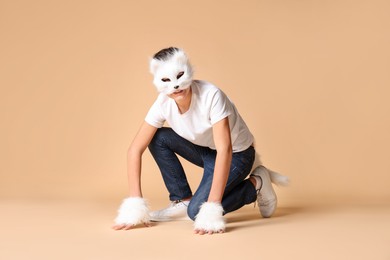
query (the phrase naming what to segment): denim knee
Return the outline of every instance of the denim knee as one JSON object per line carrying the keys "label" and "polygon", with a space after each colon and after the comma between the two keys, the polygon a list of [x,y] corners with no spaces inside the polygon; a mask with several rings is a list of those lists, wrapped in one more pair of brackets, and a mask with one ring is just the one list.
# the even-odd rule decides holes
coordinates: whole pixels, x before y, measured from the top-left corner
{"label": "denim knee", "polygon": [[190,219],[195,220],[195,218],[199,211],[200,206],[196,203],[192,203],[192,201],[191,201],[188,206],[187,211],[187,213],[190,218]]}
{"label": "denim knee", "polygon": [[157,146],[161,146],[161,145],[166,139],[166,137],[170,129],[165,127],[164,127],[157,129],[157,130],[149,144],[148,147],[150,149]]}

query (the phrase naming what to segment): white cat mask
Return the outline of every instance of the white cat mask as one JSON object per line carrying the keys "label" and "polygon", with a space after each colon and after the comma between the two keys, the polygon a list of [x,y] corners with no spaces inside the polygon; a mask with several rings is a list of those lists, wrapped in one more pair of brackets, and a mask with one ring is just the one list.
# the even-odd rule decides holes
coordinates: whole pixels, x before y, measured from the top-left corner
{"label": "white cat mask", "polygon": [[159,92],[168,95],[181,90],[187,89],[191,85],[192,81],[193,72],[192,67],[187,56],[183,50],[175,48],[171,54],[161,59],[153,58],[150,62],[150,71],[154,76],[153,82]]}

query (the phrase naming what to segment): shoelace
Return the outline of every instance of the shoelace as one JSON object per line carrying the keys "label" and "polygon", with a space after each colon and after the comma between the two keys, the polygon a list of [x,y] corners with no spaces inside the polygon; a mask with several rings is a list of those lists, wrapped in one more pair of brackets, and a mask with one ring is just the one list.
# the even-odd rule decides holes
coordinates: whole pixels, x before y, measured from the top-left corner
{"label": "shoelace", "polygon": [[[260,189],[256,190],[256,195],[258,198],[260,191]],[[256,208],[257,200],[255,200],[254,203],[254,208]]]}
{"label": "shoelace", "polygon": [[[261,189],[263,185],[263,181],[261,177],[260,176],[256,176],[260,178],[261,182],[260,188],[256,190],[256,194],[258,198]],[[257,199],[254,203],[254,207],[255,209],[257,202],[256,204],[257,201]]]}
{"label": "shoelace", "polygon": [[183,204],[183,200],[174,200],[176,201],[172,201],[171,204],[171,205],[175,207],[176,206],[180,203],[181,203],[185,206],[187,207],[187,206],[184,202]]}

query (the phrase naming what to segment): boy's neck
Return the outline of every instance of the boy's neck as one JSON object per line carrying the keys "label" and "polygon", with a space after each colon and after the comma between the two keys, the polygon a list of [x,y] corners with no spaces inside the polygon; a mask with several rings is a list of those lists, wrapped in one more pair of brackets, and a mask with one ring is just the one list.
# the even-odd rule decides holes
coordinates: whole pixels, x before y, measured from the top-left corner
{"label": "boy's neck", "polygon": [[179,100],[175,100],[176,103],[178,107],[180,114],[183,114],[188,111],[191,104],[192,94],[192,90],[193,89],[189,88],[189,92],[184,99]]}

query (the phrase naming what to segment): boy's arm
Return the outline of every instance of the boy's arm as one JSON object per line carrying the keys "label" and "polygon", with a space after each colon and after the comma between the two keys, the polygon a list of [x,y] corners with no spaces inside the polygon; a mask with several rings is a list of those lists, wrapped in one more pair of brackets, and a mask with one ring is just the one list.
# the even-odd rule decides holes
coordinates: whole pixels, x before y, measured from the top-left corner
{"label": "boy's arm", "polygon": [[157,130],[157,128],[152,126],[145,122],[144,122],[136,135],[127,152],[127,169],[129,185],[129,197],[123,201],[118,211],[118,214],[115,220],[115,225],[112,227],[116,230],[126,230],[131,228],[138,224],[143,223],[147,226],[150,226],[149,209],[145,201],[142,197],[141,184],[141,173],[142,155],[146,148],[149,144]]}
{"label": "boy's arm", "polygon": [[228,118],[226,117],[213,125],[213,132],[214,142],[216,147],[217,153],[215,164],[213,181],[208,199],[208,202],[216,202],[221,203],[223,195],[226,185],[230,169],[232,157],[232,152],[231,135]]}
{"label": "boy's arm", "polygon": [[232,157],[232,151],[231,136],[228,118],[227,117],[213,125],[213,132],[215,147],[216,145],[217,154],[215,163],[214,174],[211,188],[207,202],[203,203],[197,216],[196,217],[194,225],[194,230],[196,234],[205,234],[222,233],[225,229],[225,221],[223,217],[223,209],[221,203],[224,192],[229,175]]}
{"label": "boy's arm", "polygon": [[152,126],[145,122],[144,121],[140,128],[133,141],[129,147],[127,153],[127,171],[129,186],[129,197],[142,197],[141,182],[142,155],[145,150],[149,144],[157,130],[157,127]]}

